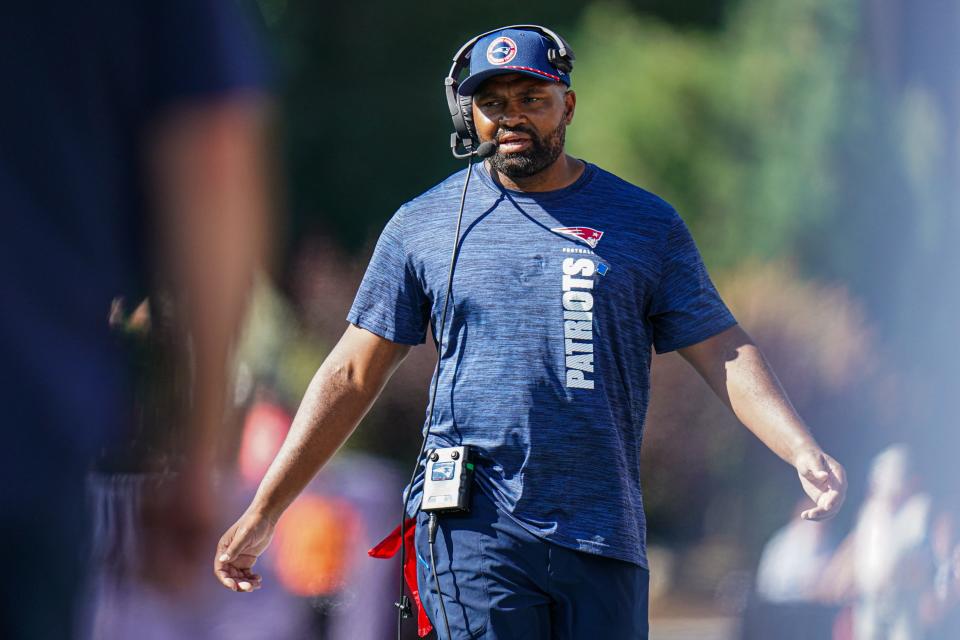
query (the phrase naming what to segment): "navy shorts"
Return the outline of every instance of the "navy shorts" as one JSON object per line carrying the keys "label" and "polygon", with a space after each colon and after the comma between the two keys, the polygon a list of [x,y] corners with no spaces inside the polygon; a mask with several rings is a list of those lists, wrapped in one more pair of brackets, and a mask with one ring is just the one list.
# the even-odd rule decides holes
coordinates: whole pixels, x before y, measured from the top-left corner
{"label": "navy shorts", "polygon": [[418,585],[422,602],[440,640],[484,639],[489,640],[588,640],[599,637],[627,640],[648,639],[648,571],[635,564],[576,551],[546,541],[531,534],[494,506],[490,499],[476,489],[469,514],[441,515],[435,545],[437,569],[452,638],[446,637],[431,568],[425,512],[419,513],[416,534]]}

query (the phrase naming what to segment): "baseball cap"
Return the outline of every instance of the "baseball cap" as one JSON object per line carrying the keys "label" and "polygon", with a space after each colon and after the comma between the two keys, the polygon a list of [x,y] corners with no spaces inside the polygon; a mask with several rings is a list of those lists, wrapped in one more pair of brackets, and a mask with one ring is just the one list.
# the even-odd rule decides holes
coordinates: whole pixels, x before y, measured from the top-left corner
{"label": "baseball cap", "polygon": [[477,41],[470,54],[469,76],[459,85],[458,94],[465,96],[471,96],[483,82],[492,76],[511,73],[519,73],[545,80],[550,80],[570,86],[570,75],[559,70],[549,61],[548,54],[549,50],[556,47],[553,41],[537,31],[522,29],[511,29],[507,28],[489,34]]}

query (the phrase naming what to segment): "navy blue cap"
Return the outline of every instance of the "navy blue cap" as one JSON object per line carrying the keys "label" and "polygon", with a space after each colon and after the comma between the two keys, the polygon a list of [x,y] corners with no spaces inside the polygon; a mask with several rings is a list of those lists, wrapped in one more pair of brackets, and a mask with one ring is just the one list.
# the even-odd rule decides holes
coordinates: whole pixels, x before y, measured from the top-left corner
{"label": "navy blue cap", "polygon": [[469,76],[459,85],[458,94],[465,96],[471,96],[483,81],[495,75],[511,73],[519,73],[545,80],[557,82],[570,86],[570,76],[556,68],[548,59],[548,51],[556,46],[551,40],[537,31],[522,29],[504,29],[487,35],[479,40],[472,49],[470,59]]}

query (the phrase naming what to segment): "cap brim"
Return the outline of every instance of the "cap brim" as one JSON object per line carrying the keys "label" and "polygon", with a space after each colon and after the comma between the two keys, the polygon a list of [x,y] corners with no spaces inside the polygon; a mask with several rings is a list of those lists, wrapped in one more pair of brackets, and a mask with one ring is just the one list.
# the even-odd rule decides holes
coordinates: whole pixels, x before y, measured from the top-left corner
{"label": "cap brim", "polygon": [[504,66],[496,68],[484,70],[470,76],[461,83],[458,88],[458,93],[463,96],[472,96],[482,83],[491,77],[498,75],[511,74],[516,74],[527,75],[542,80],[567,84],[563,77],[546,73],[535,69]]}

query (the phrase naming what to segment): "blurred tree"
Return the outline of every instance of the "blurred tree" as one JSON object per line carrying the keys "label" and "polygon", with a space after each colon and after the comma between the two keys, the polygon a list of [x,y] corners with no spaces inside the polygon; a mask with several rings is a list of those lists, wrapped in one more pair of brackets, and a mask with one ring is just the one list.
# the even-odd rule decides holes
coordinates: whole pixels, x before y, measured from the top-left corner
{"label": "blurred tree", "polygon": [[735,13],[727,29],[719,33],[682,31],[640,18],[624,4],[593,4],[586,14],[577,38],[583,43],[576,82],[579,97],[578,118],[570,132],[571,150],[669,199],[690,223],[709,264],[724,267],[751,256],[783,256],[792,252],[798,232],[827,215],[835,188],[831,152],[850,93],[857,90],[848,71],[857,14],[855,3],[818,0],[791,1],[744,2]]}

